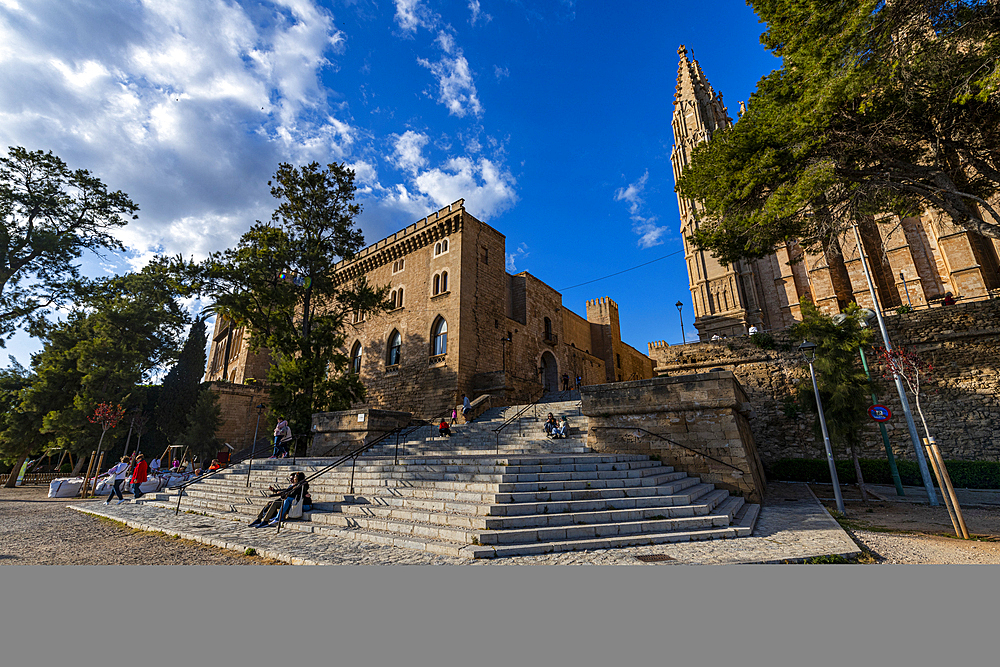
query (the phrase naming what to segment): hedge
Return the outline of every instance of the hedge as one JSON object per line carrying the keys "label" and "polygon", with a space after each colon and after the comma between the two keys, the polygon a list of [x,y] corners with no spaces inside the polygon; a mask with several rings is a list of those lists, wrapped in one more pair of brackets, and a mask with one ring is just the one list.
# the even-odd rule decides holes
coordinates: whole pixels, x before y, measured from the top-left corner
{"label": "hedge", "polygon": [[[953,485],[957,488],[986,489],[1000,489],[1000,462],[986,461],[945,461],[946,466]],[[828,465],[826,459],[789,459],[785,458],[764,467],[768,479],[776,481],[817,482],[831,483]],[[866,483],[890,485],[894,483],[886,460],[860,459],[860,465]],[[917,463],[898,459],[896,463],[902,483],[909,486],[923,486]],[[836,461],[838,478],[841,483],[857,483],[853,461]]]}

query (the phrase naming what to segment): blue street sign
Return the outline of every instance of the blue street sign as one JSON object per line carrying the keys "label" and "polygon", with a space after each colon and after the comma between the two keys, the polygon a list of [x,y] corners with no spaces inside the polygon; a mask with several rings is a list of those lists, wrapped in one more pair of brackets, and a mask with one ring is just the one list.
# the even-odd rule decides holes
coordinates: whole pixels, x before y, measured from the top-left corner
{"label": "blue street sign", "polygon": [[878,405],[873,405],[868,410],[869,415],[876,421],[883,422],[889,419],[892,415],[891,411],[886,406]]}

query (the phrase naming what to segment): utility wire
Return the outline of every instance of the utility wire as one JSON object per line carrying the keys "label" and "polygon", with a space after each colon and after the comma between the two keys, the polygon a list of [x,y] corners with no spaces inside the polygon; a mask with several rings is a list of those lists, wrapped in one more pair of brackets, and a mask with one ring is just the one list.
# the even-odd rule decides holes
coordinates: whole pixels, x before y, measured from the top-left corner
{"label": "utility wire", "polygon": [[564,292],[574,288],[586,285],[625,273],[679,254],[684,251],[681,249],[655,259],[605,276],[591,280],[558,290],[560,292]]}

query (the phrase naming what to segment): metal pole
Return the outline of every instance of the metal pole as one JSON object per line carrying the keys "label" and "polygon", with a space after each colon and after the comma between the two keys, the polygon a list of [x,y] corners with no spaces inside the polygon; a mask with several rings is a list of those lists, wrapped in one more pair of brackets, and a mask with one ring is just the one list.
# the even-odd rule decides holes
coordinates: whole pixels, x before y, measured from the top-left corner
{"label": "metal pole", "polygon": [[839,485],[839,481],[836,469],[824,415],[822,404],[812,361],[809,360],[809,367],[816,400],[821,427],[824,439],[824,443],[833,485],[834,492],[838,511],[842,514],[846,513]]}
{"label": "metal pole", "polygon": [[[930,505],[935,507],[939,504],[925,456],[922,450],[921,440],[917,430],[902,381],[898,373],[894,371],[893,375],[902,408],[916,456],[923,483],[928,495]],[[865,255],[858,226],[855,222],[854,229],[859,253],[873,303],[885,347],[888,352],[892,349],[867,261]]]}
{"label": "metal pole", "polygon": [[251,448],[251,454],[249,458],[248,465],[248,470],[246,483],[246,487],[250,487],[250,477],[252,466],[253,456],[256,450],[256,439],[259,427],[259,422],[261,413],[258,409],[257,425],[255,427],[255,431],[253,440]]}
{"label": "metal pole", "polygon": [[[894,457],[885,426],[882,422],[878,422],[891,473],[896,489],[897,495],[901,497],[905,495]],[[865,372],[870,382],[871,378],[863,348],[859,347],[859,351]],[[871,394],[873,404],[878,404],[878,399],[876,393]]]}
{"label": "metal pole", "polygon": [[904,276],[904,272],[900,270],[900,278],[903,280],[904,288],[908,303],[908,306],[912,307],[912,305],[908,291],[907,282]]}
{"label": "metal pole", "polygon": [[686,344],[686,335],[684,331],[683,323],[682,308],[683,304],[679,300],[675,306],[677,307],[679,314],[681,331],[682,333],[682,340],[683,344]]}

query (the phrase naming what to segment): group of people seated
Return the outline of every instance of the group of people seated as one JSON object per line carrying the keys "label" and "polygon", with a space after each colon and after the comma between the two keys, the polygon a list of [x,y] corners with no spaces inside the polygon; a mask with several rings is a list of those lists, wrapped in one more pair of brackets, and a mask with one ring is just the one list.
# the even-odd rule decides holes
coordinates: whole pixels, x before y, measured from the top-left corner
{"label": "group of people seated", "polygon": [[303,511],[310,511],[312,507],[312,499],[309,493],[309,485],[303,472],[294,472],[289,475],[290,486],[284,489],[279,489],[273,486],[269,486],[270,496],[278,498],[268,503],[260,512],[255,520],[249,526],[256,528],[267,526],[277,526],[284,518],[293,505],[301,498]]}
{"label": "group of people seated", "polygon": [[565,416],[560,420],[556,420],[552,413],[548,413],[547,419],[544,424],[543,427],[548,437],[557,438],[566,438],[569,427],[568,420]]}

